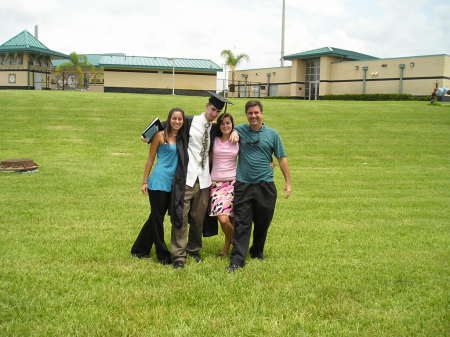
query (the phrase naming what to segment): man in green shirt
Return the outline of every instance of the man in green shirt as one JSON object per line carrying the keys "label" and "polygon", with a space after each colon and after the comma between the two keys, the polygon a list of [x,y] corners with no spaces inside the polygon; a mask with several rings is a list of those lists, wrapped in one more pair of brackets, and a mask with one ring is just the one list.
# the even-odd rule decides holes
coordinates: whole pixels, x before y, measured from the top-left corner
{"label": "man in green shirt", "polygon": [[281,139],[277,132],[263,124],[263,107],[260,101],[247,101],[245,108],[248,124],[240,125],[235,128],[239,134],[240,149],[238,162],[236,183],[234,193],[234,207],[235,223],[234,244],[230,259],[230,265],[226,268],[230,273],[244,266],[250,239],[252,222],[254,223],[253,242],[249,250],[251,258],[264,259],[263,252],[269,226],[273,217],[277,194],[273,178],[272,155],[277,158],[285,180],[284,192],[287,199],[291,193],[291,184],[287,158]]}

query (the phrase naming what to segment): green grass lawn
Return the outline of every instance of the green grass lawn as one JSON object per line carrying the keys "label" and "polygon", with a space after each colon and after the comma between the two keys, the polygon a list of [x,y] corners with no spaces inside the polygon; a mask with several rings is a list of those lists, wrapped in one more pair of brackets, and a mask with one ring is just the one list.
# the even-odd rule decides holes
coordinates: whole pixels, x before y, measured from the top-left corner
{"label": "green grass lawn", "polygon": [[[378,102],[265,100],[265,122],[280,132],[288,153],[293,185],[293,196],[287,200],[281,198],[283,182],[280,170],[276,167],[276,180],[280,196],[266,246],[266,261],[249,261],[245,269],[231,274],[224,272],[229,260],[215,256],[223,244],[223,235],[204,240],[204,262],[197,264],[190,260],[183,271],[156,263],[155,258],[140,260],[130,258],[130,248],[148,214],[148,200],[139,190],[148,147],[139,141],[139,133],[155,115],[165,119],[169,109],[177,105],[190,114],[202,112],[206,99],[198,97],[66,92],[0,91],[0,159],[31,158],[41,166],[38,172],[28,174],[0,173],[0,336],[36,337],[75,336],[159,336],[169,337],[206,336],[405,336],[441,337],[449,334],[450,245],[450,104],[432,105],[426,102]],[[239,123],[245,122],[243,108],[246,100],[236,100],[230,109]],[[170,224],[166,218],[166,242],[169,242]]]}

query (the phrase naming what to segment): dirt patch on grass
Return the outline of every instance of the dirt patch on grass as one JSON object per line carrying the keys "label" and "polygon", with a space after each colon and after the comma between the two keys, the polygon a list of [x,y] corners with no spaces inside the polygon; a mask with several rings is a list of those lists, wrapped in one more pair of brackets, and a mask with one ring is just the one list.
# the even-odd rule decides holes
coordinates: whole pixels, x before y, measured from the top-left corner
{"label": "dirt patch on grass", "polygon": [[82,131],[83,129],[78,127],[74,127],[69,125],[56,125],[52,126],[48,126],[47,129],[51,130],[66,131]]}
{"label": "dirt patch on grass", "polygon": [[128,156],[131,154],[127,152],[113,152],[112,155],[115,156]]}

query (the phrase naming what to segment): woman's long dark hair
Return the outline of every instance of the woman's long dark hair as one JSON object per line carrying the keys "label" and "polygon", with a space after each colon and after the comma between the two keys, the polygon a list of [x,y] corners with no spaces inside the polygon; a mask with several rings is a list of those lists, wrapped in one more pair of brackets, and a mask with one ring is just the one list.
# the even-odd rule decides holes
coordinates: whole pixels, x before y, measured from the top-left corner
{"label": "woman's long dark hair", "polygon": [[222,137],[222,133],[220,129],[220,126],[224,119],[228,117],[230,120],[232,124],[232,130],[234,130],[234,120],[231,114],[225,112],[220,115],[219,116],[217,120],[217,124],[219,128],[218,133],[217,132],[218,137]]}
{"label": "woman's long dark hair", "polygon": [[183,124],[182,128],[184,126],[185,116],[185,112],[181,108],[175,107],[170,110],[168,114],[167,121],[166,125],[163,131],[164,141],[164,143],[168,143],[168,135],[172,132],[172,128],[170,124],[171,118],[173,114],[174,113],[178,111],[181,112],[183,120]]}

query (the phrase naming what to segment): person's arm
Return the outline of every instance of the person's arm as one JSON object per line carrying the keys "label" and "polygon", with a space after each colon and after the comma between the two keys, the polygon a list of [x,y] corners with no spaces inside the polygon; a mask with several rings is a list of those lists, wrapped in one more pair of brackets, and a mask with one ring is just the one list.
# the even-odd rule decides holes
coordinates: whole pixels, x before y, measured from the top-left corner
{"label": "person's arm", "polygon": [[286,200],[290,196],[292,191],[291,186],[291,181],[287,157],[279,157],[281,158],[277,158],[283,175],[285,180],[285,185],[284,190]]}
{"label": "person's arm", "polygon": [[239,134],[237,130],[233,130],[230,135],[230,138],[229,138],[232,143],[238,143],[239,141]]}
{"label": "person's arm", "polygon": [[[149,139],[150,138],[146,138],[141,135],[141,138],[140,138],[143,143],[145,143],[150,144],[152,141],[157,139],[156,137],[158,133],[157,131],[153,136],[153,137]],[[161,121],[161,124],[164,130],[165,126],[166,128],[167,122],[167,121],[163,121],[162,123]]]}
{"label": "person's arm", "polygon": [[145,166],[143,178],[143,182],[140,188],[140,189],[144,194],[148,194],[148,184],[147,186],[148,177],[152,168],[156,155],[158,149],[160,144],[163,142],[163,138],[162,131],[161,131],[156,134],[155,135],[152,139],[153,140],[149,149],[149,153],[147,161]]}

